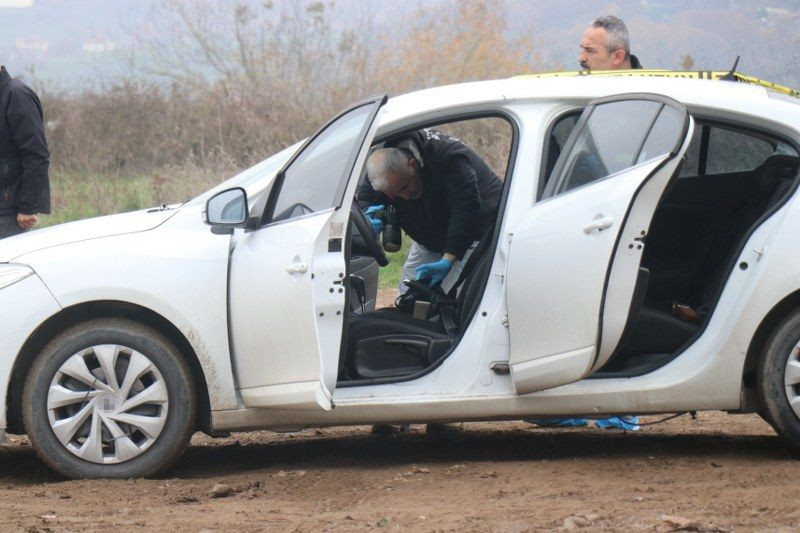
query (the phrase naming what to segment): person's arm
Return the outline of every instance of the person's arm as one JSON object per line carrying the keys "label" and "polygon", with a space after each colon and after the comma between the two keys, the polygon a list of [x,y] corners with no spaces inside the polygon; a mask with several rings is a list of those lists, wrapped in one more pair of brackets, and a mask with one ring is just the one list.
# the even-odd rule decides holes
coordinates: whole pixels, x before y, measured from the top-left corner
{"label": "person's arm", "polygon": [[455,157],[446,167],[444,178],[447,189],[450,217],[447,228],[443,257],[453,261],[461,259],[478,234],[481,218],[481,203],[476,174],[467,157]]}
{"label": "person's arm", "polygon": [[17,199],[19,210],[18,222],[24,227],[29,227],[35,223],[37,213],[48,210],[48,206],[39,205],[43,190],[48,184],[49,159],[50,155],[45,137],[43,119],[39,103],[35,96],[27,91],[12,91],[6,115],[12,141],[19,151],[22,164],[22,174],[20,178],[20,187]]}

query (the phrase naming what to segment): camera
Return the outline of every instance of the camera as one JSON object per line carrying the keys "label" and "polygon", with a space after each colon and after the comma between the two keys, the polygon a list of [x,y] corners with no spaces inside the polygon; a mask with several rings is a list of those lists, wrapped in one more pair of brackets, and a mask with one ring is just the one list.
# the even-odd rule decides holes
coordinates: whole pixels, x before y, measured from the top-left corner
{"label": "camera", "polygon": [[397,252],[401,249],[402,243],[402,235],[400,226],[397,219],[397,214],[394,207],[390,206],[371,215],[381,219],[383,225],[382,236],[382,244],[384,249],[388,252],[392,253]]}

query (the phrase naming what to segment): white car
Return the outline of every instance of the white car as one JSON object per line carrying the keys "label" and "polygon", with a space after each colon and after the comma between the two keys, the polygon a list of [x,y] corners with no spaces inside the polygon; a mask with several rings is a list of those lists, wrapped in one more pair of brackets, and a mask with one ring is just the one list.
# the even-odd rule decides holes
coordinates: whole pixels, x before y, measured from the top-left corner
{"label": "white car", "polygon": [[[314,426],[664,413],[703,410],[760,413],[793,446],[800,446],[800,208],[797,197],[800,111],[799,98],[758,84],[658,75],[529,77],[456,85],[363,102],[343,112],[303,143],[288,148],[188,203],[44,228],[0,243],[0,433],[27,434],[43,460],[66,477],[145,477],[169,466],[182,452],[194,430],[216,433],[262,429],[290,431]],[[421,319],[396,310],[374,310],[376,263],[386,265],[386,257],[353,199],[370,147],[416,129],[480,117],[493,117],[508,125],[512,137],[497,222],[474,249],[456,299]]]}

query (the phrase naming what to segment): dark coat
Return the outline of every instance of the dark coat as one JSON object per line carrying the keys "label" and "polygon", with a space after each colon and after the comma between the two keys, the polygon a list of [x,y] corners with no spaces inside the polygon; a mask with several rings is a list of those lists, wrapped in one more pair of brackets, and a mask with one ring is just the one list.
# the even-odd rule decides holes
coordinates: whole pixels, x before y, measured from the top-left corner
{"label": "dark coat", "polygon": [[420,198],[415,200],[391,199],[373,189],[367,179],[359,188],[356,198],[361,205],[380,204],[392,205],[396,210],[399,224],[412,239],[432,251],[440,253],[450,253],[460,259],[472,243],[479,240],[496,218],[503,186],[501,181],[481,158],[460,140],[433,129],[424,129],[415,132],[406,137],[387,143],[387,147],[401,145],[410,140],[416,146],[422,165],[423,192]]}
{"label": "dark coat", "polygon": [[0,70],[0,215],[50,213],[49,159],[50,155],[45,137],[43,111],[38,97],[29,87],[20,81],[12,78],[3,66]]}

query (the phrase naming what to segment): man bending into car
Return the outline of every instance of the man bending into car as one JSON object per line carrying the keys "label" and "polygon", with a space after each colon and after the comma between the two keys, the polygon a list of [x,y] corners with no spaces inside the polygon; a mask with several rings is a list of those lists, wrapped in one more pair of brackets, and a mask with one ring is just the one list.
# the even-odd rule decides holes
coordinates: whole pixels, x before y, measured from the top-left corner
{"label": "man bending into car", "polygon": [[[433,287],[439,285],[447,293],[455,283],[474,244],[481,239],[496,218],[503,185],[498,177],[479,156],[460,140],[433,129],[422,129],[374,151],[369,155],[366,165],[368,178],[358,189],[357,200],[363,206],[371,204],[366,213],[376,237],[383,229],[383,222],[376,214],[388,207],[393,208],[399,225],[413,241],[403,268],[402,279],[416,279]],[[385,433],[408,430],[409,426],[378,426],[373,427],[374,433]],[[428,424],[428,432],[438,432],[456,428],[442,424]],[[402,281],[398,289],[402,295],[408,288]]]}
{"label": "man bending into car", "polygon": [[[390,206],[394,208],[399,226],[414,240],[403,268],[403,279],[416,279],[434,287],[440,284],[445,293],[455,284],[471,247],[482,237],[496,217],[503,185],[498,177],[479,156],[460,140],[433,129],[424,129],[412,133],[402,139],[371,152],[367,160],[367,179],[358,190],[357,199],[363,205],[371,205],[366,212],[376,235],[383,230],[383,222],[374,214]],[[402,294],[407,288],[402,283],[399,289]]]}

